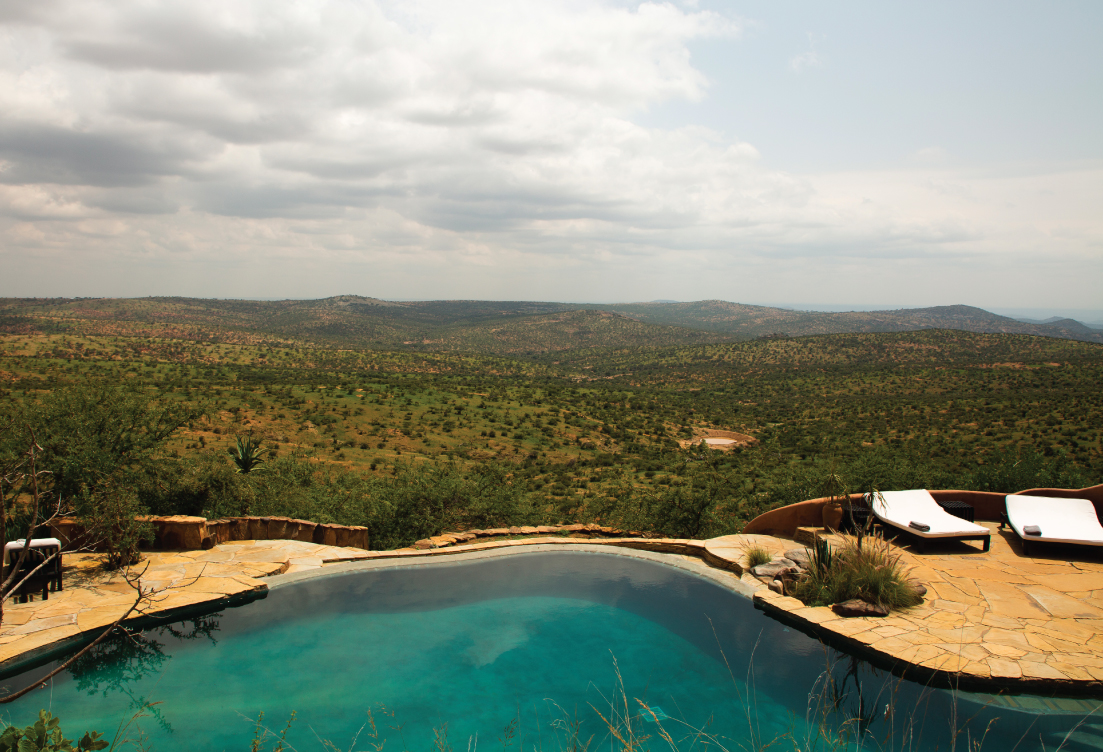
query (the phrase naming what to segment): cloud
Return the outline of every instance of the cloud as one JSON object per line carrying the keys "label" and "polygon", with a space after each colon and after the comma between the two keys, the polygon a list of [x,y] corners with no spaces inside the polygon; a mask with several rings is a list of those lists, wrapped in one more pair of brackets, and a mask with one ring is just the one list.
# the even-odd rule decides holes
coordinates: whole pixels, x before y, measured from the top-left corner
{"label": "cloud", "polygon": [[819,68],[823,66],[823,62],[816,48],[816,37],[812,32],[807,33],[808,43],[808,49],[790,59],[789,67],[793,71],[798,74],[809,68]]}
{"label": "cloud", "polygon": [[[738,39],[743,23],[692,4],[493,0],[461,4],[432,0],[169,2],[154,0],[53,0],[44,11],[0,5],[0,228],[7,239],[0,266],[28,268],[32,258],[96,259],[97,269],[125,268],[140,295],[163,291],[157,264],[189,263],[208,272],[172,276],[201,286],[195,294],[242,294],[214,287],[219,272],[264,256],[267,270],[256,278],[289,295],[311,295],[308,277],[340,268],[339,283],[370,269],[369,278],[404,287],[401,298],[432,295],[430,280],[439,277],[439,294],[473,296],[532,279],[525,269],[538,268],[561,290],[610,287],[608,281],[651,273],[660,281],[707,268],[703,285],[739,269],[764,271],[772,258],[812,265],[838,260],[916,259],[1001,246],[1003,253],[1022,252],[1024,238],[1045,236],[1055,249],[1097,242],[1099,226],[1087,199],[1071,210],[1056,198],[1037,200],[1027,179],[963,174],[928,160],[922,170],[802,176],[770,169],[753,145],[697,125],[667,129],[640,126],[638,114],[665,103],[698,102],[709,95],[709,81],[692,65],[691,46],[703,39]],[[809,34],[809,50],[792,61],[797,73],[821,63]],[[24,273],[9,276],[5,294],[29,294]],[[1063,196],[1069,175],[1051,178],[1048,188]],[[1078,188],[1099,199],[1090,179],[1076,178]],[[671,297],[658,289],[640,297]],[[561,291],[541,296],[578,299]]]}
{"label": "cloud", "polygon": [[942,166],[948,164],[950,160],[950,156],[946,149],[936,146],[922,148],[911,155],[909,160],[918,165],[935,166]]}

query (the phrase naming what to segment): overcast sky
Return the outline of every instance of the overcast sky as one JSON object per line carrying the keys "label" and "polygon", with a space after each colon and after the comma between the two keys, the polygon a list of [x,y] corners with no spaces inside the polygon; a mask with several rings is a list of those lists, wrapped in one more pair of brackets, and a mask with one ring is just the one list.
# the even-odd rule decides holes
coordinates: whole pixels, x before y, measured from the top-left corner
{"label": "overcast sky", "polygon": [[395,299],[469,298],[604,301],[725,299],[740,302],[904,307],[964,303],[990,308],[1103,309],[1103,3],[782,1],[661,3],[390,0],[305,1],[0,0],[0,296],[315,297],[348,293]]}

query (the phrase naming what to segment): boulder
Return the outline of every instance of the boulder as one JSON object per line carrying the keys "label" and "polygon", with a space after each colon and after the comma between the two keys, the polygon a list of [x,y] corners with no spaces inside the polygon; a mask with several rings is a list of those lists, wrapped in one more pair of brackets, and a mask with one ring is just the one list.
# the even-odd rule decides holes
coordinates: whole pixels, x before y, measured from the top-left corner
{"label": "boulder", "polygon": [[805,548],[796,548],[785,551],[784,558],[794,562],[797,566],[803,570],[807,570],[811,567],[809,551]]}
{"label": "boulder", "polygon": [[914,579],[908,579],[907,582],[915,591],[920,598],[925,597],[927,593],[927,589],[924,584]]}
{"label": "boulder", "polygon": [[785,595],[794,595],[798,581],[802,576],[799,569],[793,568],[781,572],[775,577],[771,584],[778,583],[781,589],[775,591]]}
{"label": "boulder", "polygon": [[261,517],[246,517],[247,533],[247,539],[252,540],[265,540],[269,539],[268,530],[268,519]]}
{"label": "boulder", "polygon": [[[218,543],[223,543],[233,541],[245,540],[248,536],[247,522],[247,518],[225,518],[212,522],[208,521],[208,530],[211,535],[215,537]],[[218,526],[212,529],[212,525]]]}
{"label": "boulder", "polygon": [[858,617],[883,617],[888,616],[888,610],[880,606],[857,599],[847,601],[835,604],[831,606],[832,610],[838,615],[845,618]]}
{"label": "boulder", "polygon": [[318,523],[304,520],[291,520],[288,525],[288,539],[306,542],[312,542],[314,531]]}
{"label": "boulder", "polygon": [[369,528],[361,526],[347,526],[333,525],[336,529],[335,541],[335,545],[339,547],[360,548],[358,549],[369,550]]}
{"label": "boulder", "polygon": [[268,539],[275,540],[281,540],[289,538],[288,529],[289,517],[267,517],[268,526],[267,531]]}
{"label": "boulder", "polygon": [[156,541],[160,548],[167,549],[198,550],[202,548],[203,539],[207,537],[206,524],[206,518],[186,515],[174,515],[172,516],[150,518],[154,524]]}
{"label": "boulder", "polygon": [[790,559],[782,558],[770,562],[753,567],[749,570],[751,574],[763,582],[767,584],[772,581],[780,574],[792,570],[796,571],[800,569]]}
{"label": "boulder", "polygon": [[313,542],[317,544],[331,546],[338,546],[337,537],[340,526],[332,524],[318,524],[314,531],[313,538]]}

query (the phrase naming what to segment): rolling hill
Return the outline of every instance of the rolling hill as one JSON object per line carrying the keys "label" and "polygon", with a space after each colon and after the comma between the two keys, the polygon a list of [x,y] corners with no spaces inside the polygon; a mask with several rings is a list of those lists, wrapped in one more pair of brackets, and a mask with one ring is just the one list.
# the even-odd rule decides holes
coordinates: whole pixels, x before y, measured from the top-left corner
{"label": "rolling hill", "polygon": [[1027,334],[1103,343],[1103,334],[1071,319],[1056,320],[1050,323],[1031,324],[970,306],[962,305],[866,312],[808,312],[711,300],[688,303],[647,303],[611,306],[606,307],[646,322],[700,329],[740,338],[749,338],[780,333],[792,336],[873,332],[898,332],[928,329],[949,329],[983,333]]}
{"label": "rolling hill", "polygon": [[107,299],[0,299],[0,333],[19,334],[46,333],[152,337],[209,342],[280,345],[297,344],[343,349],[384,349],[469,352],[521,356],[593,348],[685,346],[753,339],[760,337],[903,332],[939,329],[998,334],[1020,334],[1103,343],[1103,333],[1070,319],[1032,324],[965,305],[869,312],[826,312],[800,311],[715,300],[686,303],[662,302],[609,305],[581,305],[550,302],[450,301],[396,302],[351,295],[315,300],[256,301],[179,298]]}

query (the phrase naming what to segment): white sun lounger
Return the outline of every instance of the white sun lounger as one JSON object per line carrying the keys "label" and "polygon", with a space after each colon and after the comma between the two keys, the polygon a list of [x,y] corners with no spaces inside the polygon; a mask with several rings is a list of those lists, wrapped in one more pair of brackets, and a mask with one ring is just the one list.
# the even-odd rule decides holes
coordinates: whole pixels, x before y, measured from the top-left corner
{"label": "white sun lounger", "polygon": [[[1008,522],[1022,540],[1025,554],[1028,542],[1035,541],[1097,546],[1103,546],[1103,531],[1093,503],[1089,500],[1076,498],[1060,498],[1024,495],[1007,495],[1005,499]],[[1029,534],[1026,528],[1036,528],[1039,534]]]}
{"label": "white sun lounger", "polygon": [[880,522],[908,533],[924,541],[934,539],[975,539],[983,541],[983,551],[989,551],[992,534],[987,528],[954,516],[942,509],[927,490],[913,490],[881,492],[869,505]]}

